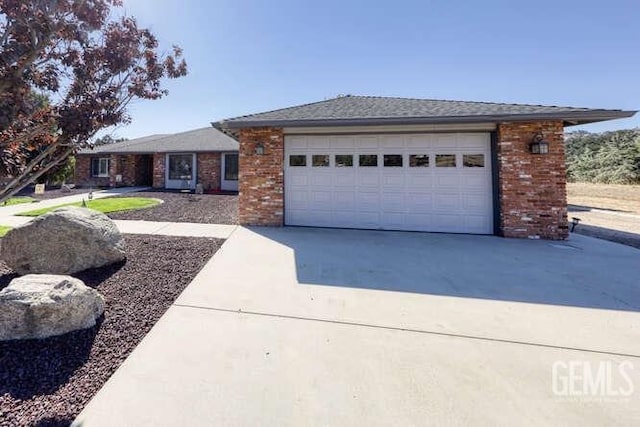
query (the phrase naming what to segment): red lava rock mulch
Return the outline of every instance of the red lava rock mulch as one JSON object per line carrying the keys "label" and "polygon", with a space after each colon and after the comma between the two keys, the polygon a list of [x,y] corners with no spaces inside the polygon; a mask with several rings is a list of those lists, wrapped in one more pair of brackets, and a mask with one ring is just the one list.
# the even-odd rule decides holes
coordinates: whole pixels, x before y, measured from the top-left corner
{"label": "red lava rock mulch", "polygon": [[[124,263],[85,271],[74,275],[99,291],[106,299],[106,312],[95,327],[41,340],[32,340],[0,342],[0,426],[68,426],[173,302],[179,294],[220,247],[222,239],[127,235],[126,240],[128,257]],[[0,261],[0,288],[4,288],[15,275]]]}
{"label": "red lava rock mulch", "polygon": [[159,191],[147,191],[126,194],[120,197],[147,197],[161,199],[165,203],[151,208],[107,214],[113,219],[126,220],[164,221],[221,224],[237,224],[238,203],[237,203],[238,195],[205,194],[201,195],[186,193]]}

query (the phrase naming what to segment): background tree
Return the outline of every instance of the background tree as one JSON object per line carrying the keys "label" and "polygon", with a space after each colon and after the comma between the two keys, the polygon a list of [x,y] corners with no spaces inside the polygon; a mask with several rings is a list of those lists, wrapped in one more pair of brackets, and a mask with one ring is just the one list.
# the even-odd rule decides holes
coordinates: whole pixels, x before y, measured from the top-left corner
{"label": "background tree", "polygon": [[[172,53],[159,54],[157,38],[148,30],[139,28],[134,18],[117,15],[122,0],[0,0],[0,173],[15,177],[0,193],[0,203],[63,162],[70,155],[86,145],[99,130],[131,121],[126,108],[133,99],[158,99],[168,93],[160,86],[163,78],[175,78],[186,75],[186,66],[180,48],[174,46]],[[43,97],[51,101],[43,103]]]}
{"label": "background tree", "polygon": [[577,132],[567,134],[566,141],[567,167],[569,181],[628,184],[640,183],[640,129],[632,129],[600,133]]}

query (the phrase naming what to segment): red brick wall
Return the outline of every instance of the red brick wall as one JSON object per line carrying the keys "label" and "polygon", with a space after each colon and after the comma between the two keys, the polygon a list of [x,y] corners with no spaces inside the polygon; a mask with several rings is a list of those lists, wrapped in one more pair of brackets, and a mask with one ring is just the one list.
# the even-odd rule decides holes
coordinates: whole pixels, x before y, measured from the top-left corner
{"label": "red brick wall", "polygon": [[[276,128],[250,128],[240,130],[239,144],[239,223],[245,225],[263,225],[282,226],[284,217],[284,138],[282,129]],[[255,149],[258,142],[264,144],[264,155],[255,155]]]}
{"label": "red brick wall", "polygon": [[164,188],[165,184],[165,153],[155,153],[153,156],[153,179],[152,188]]}
{"label": "red brick wall", "polygon": [[221,155],[218,151],[214,153],[197,153],[197,182],[203,185],[204,190],[220,190],[221,168]]}
{"label": "red brick wall", "polygon": [[76,157],[76,162],[74,174],[74,183],[79,186],[108,187],[112,185],[111,178],[109,177],[91,177],[91,158],[111,157],[110,172],[113,170],[114,165],[113,156],[106,155],[100,156],[101,155],[79,154]]}
{"label": "red brick wall", "polygon": [[[499,175],[500,209],[500,232],[506,237],[556,239],[568,238],[566,190],[566,174],[563,132],[563,125],[561,121],[547,121],[543,122],[513,123],[502,123],[498,125],[498,140],[497,147]],[[534,155],[530,153],[529,146],[534,134],[541,132],[549,145],[549,154]]]}
{"label": "red brick wall", "polygon": [[[114,186],[136,186],[136,155],[114,155],[112,158],[112,166],[115,166],[114,170],[111,174]],[[115,178],[118,174],[122,176],[122,181],[118,183]]]}

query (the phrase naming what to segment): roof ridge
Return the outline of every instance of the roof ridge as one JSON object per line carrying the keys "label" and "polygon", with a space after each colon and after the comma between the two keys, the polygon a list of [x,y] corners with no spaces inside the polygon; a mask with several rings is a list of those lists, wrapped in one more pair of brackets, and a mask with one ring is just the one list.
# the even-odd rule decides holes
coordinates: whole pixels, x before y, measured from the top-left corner
{"label": "roof ridge", "polygon": [[337,100],[342,98],[353,97],[355,95],[351,95],[339,95],[335,97],[318,101],[301,104],[283,108],[278,108],[258,113],[253,113],[229,118],[221,120],[215,123],[235,120],[244,118],[252,116],[256,114],[261,114],[270,113],[289,110],[308,106]]}
{"label": "roof ridge", "polygon": [[333,99],[345,98],[343,97],[362,98],[385,99],[412,100],[417,101],[453,102],[460,103],[468,103],[479,104],[494,105],[517,106],[542,107],[548,107],[572,109],[593,109],[589,107],[574,107],[558,105],[540,104],[518,103],[497,102],[485,101],[480,101],[458,100],[452,99],[430,98],[419,98],[413,97],[391,96],[368,95],[347,95]]}

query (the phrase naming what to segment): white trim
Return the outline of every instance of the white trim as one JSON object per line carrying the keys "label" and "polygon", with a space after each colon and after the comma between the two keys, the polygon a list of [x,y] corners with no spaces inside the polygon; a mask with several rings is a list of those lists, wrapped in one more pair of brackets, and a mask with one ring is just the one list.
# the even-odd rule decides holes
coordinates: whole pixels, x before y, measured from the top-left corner
{"label": "white trim", "polygon": [[233,180],[225,180],[226,166],[226,155],[234,155],[239,156],[239,152],[221,152],[221,172],[220,189],[224,191],[238,191],[239,179]]}
{"label": "white trim", "polygon": [[337,127],[287,127],[283,128],[283,133],[291,135],[320,134],[365,134],[374,133],[378,134],[385,133],[407,133],[430,132],[449,132],[454,131],[461,132],[473,131],[488,132],[496,130],[497,126],[495,123],[473,123],[471,124],[453,124],[431,125],[399,125],[365,126]]}

